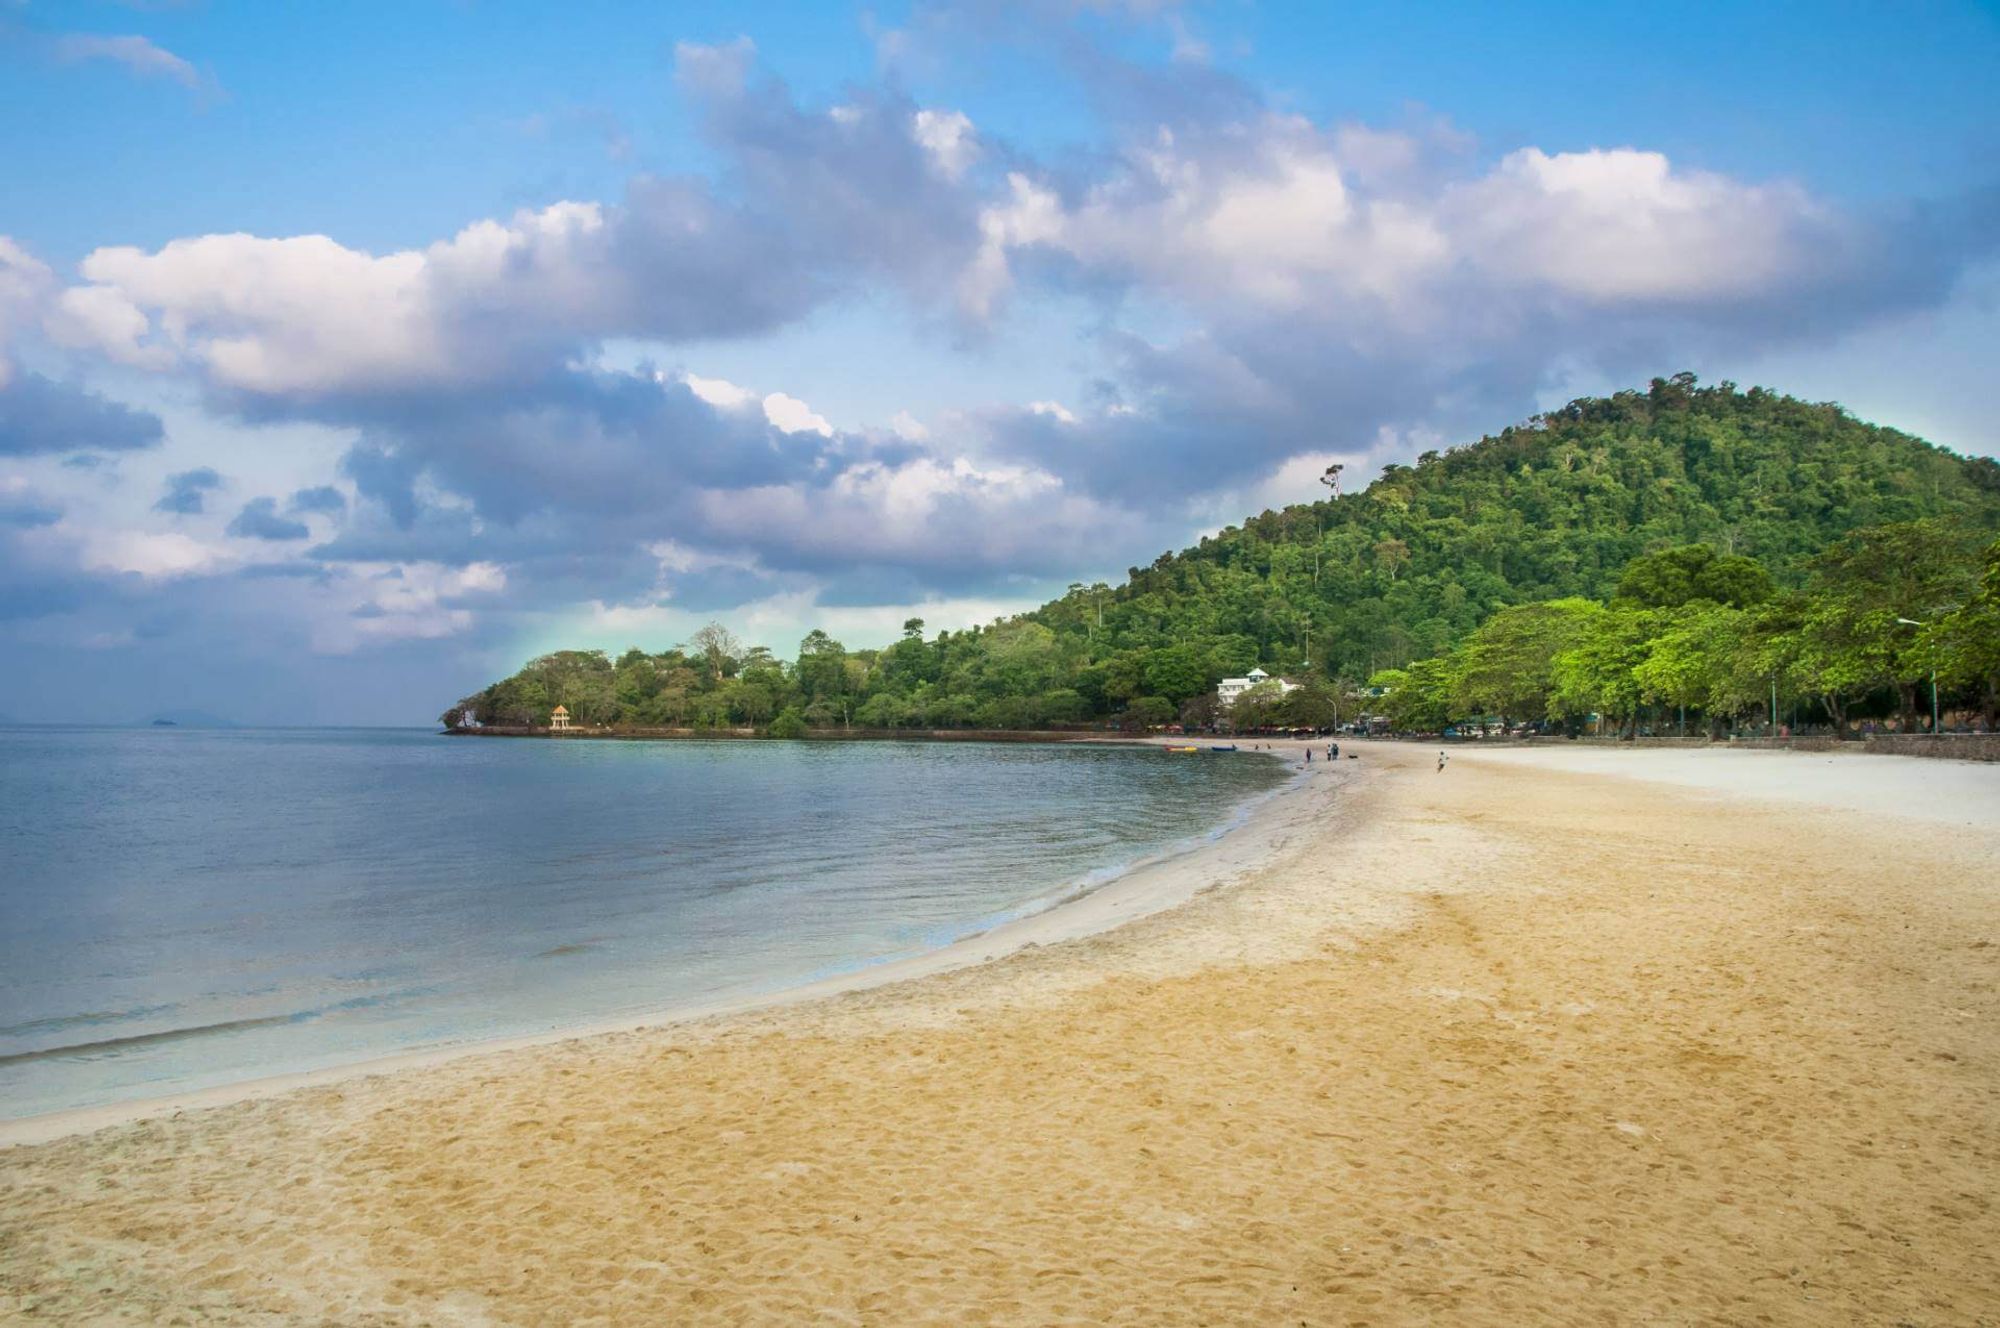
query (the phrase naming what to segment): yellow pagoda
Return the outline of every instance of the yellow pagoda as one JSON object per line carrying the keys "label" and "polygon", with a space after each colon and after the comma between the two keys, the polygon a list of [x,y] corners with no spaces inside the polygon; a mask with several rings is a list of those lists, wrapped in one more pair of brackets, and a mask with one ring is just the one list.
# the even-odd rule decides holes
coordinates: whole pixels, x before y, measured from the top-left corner
{"label": "yellow pagoda", "polygon": [[567,731],[570,727],[570,718],[568,710],[565,706],[558,704],[551,713],[549,727],[555,731]]}

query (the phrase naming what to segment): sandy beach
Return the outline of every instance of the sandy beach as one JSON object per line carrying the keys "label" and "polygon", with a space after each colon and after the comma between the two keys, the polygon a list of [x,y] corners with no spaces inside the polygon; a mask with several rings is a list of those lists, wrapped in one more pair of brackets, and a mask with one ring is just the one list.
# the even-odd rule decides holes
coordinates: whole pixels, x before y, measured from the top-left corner
{"label": "sandy beach", "polygon": [[446,1324],[717,1323],[2000,1323],[2000,768],[1884,757],[1700,751],[1460,750],[1440,773],[1434,749],[1363,743],[1359,760],[1317,773],[1204,856],[958,958],[981,961],[757,1010],[402,1066],[0,1150],[0,1319],[26,1322]]}

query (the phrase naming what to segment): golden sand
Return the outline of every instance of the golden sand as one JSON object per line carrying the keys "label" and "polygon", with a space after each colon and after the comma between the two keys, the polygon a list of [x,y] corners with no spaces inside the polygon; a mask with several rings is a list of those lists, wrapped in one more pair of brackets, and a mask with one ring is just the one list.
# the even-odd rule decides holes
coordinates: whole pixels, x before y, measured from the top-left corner
{"label": "golden sand", "polygon": [[978,968],[760,1015],[506,1052],[0,1152],[0,1318],[31,1322],[444,1324],[723,1323],[1629,1323],[2000,1323],[2000,849],[1979,836],[1462,758],[1438,775],[1431,753],[1370,745],[1339,808],[1251,879],[1096,939],[1033,950]]}

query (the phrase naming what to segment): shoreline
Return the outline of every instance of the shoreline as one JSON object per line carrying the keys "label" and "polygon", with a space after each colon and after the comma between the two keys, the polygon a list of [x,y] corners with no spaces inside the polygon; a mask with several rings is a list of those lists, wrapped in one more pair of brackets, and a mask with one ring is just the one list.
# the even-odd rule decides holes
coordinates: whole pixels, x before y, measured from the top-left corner
{"label": "shoreline", "polygon": [[[1616,771],[1562,769],[1559,755],[1457,752],[1440,772],[1434,747],[1367,748],[1337,796],[1276,798],[1267,855],[1218,888],[1114,928],[907,981],[713,1020],[523,1048],[0,1150],[0,1318],[308,1323],[1459,1323],[1497,1327],[1528,1322],[1976,1323],[2000,1314],[2000,803],[1979,801],[1969,830],[1898,812],[1927,801],[1916,762],[1835,763],[1757,752],[1682,772],[1631,760]],[[1857,770],[1875,797],[1867,817],[1844,805]]]}
{"label": "shoreline", "polygon": [[[1317,803],[1332,802],[1342,786],[1366,772],[1343,770],[1327,779],[1319,764],[1296,771],[1284,783],[1246,799],[1220,826],[1113,869],[1117,873],[1100,884],[1072,886],[1074,893],[1027,912],[921,953],[874,961],[784,988],[714,1001],[699,1001],[537,1032],[417,1048],[304,1071],[256,1076],[221,1085],[0,1119],[0,1150],[30,1146],[137,1122],[439,1067],[459,1061],[624,1034],[679,1029],[778,1011],[987,964],[1023,951],[1091,937],[1174,908],[1211,889],[1224,888],[1265,863],[1277,848],[1278,829],[1298,817],[1282,818],[1288,800],[1318,792]],[[1309,743],[1290,750],[1275,748],[1268,754],[1289,763]],[[1165,738],[1115,740],[1138,746],[1173,745]]]}

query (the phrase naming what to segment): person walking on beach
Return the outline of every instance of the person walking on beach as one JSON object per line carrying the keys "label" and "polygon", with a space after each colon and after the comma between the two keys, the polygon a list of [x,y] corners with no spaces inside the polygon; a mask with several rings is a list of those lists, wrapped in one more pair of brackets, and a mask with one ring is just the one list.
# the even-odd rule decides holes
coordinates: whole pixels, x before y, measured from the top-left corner
{"label": "person walking on beach", "polygon": [[1448,759],[1447,754],[1442,750],[1439,751],[1437,771],[1441,773],[1445,767]]}

